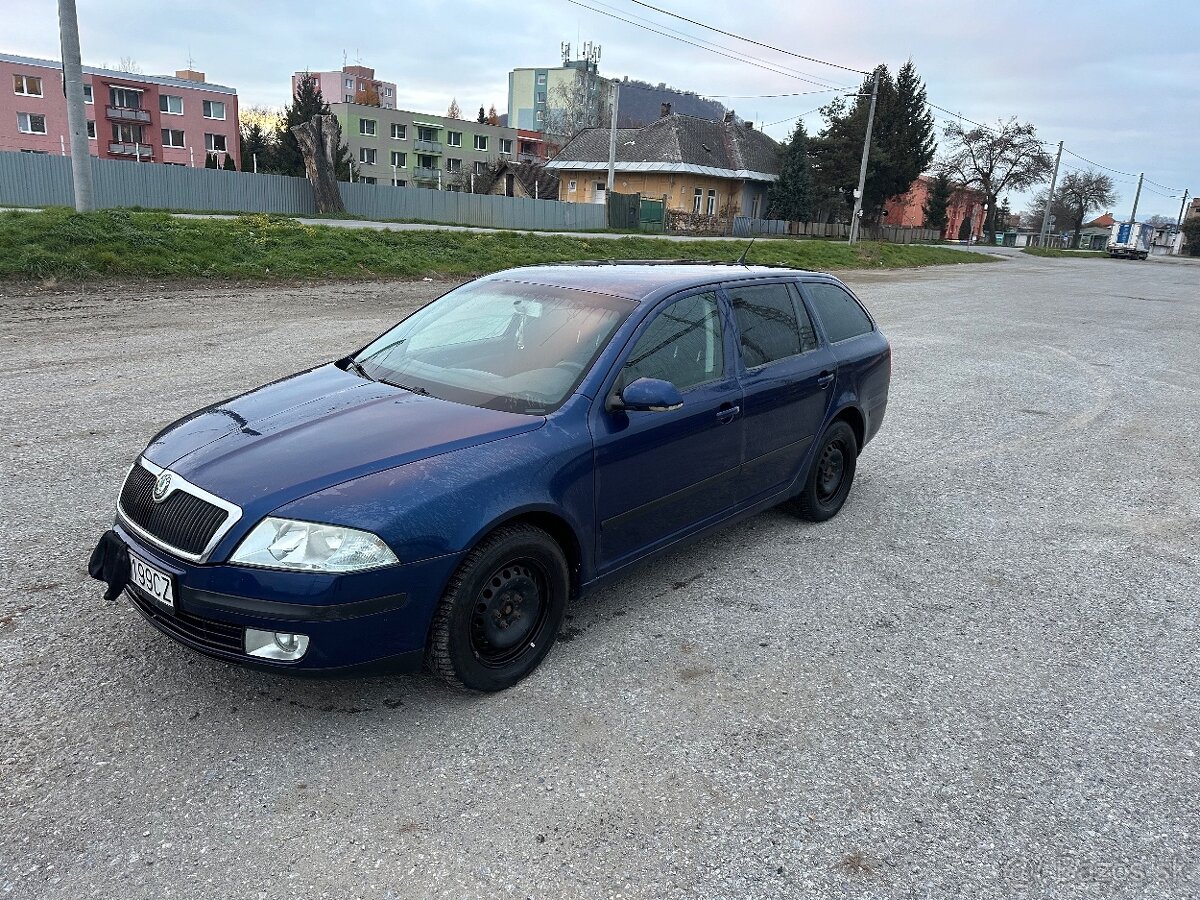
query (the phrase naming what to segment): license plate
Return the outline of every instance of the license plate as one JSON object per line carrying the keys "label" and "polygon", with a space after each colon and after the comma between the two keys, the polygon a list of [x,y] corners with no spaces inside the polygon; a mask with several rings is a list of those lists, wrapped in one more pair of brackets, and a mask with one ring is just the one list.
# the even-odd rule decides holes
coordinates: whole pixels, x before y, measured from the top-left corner
{"label": "license plate", "polygon": [[168,574],[147,563],[135,555],[130,553],[130,579],[132,584],[151,596],[157,602],[174,611],[174,599],[173,578]]}

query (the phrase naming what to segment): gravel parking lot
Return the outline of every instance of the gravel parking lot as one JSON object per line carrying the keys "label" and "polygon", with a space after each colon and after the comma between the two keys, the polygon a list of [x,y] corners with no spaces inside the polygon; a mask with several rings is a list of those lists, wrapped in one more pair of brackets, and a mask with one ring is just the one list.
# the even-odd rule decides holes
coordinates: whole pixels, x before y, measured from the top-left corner
{"label": "gravel parking lot", "polygon": [[154,632],[125,602],[107,604],[84,570],[88,552],[108,523],[124,469],[157,428],[189,410],[355,348],[446,284],[382,283],[240,288],[223,285],[0,286],[0,527],[0,893],[19,898],[466,898],[815,898],[1052,897],[1193,898],[1200,895],[1200,678],[1197,674],[1200,525],[1200,267],[1185,261],[1015,258],[984,266],[848,276],[894,342],[893,398],[881,436],[864,452],[851,502],[836,520],[814,526],[771,511],[678,552],[577,605],[547,663],[527,681],[500,696],[462,696],[425,677],[308,682],[244,670],[200,657]]}

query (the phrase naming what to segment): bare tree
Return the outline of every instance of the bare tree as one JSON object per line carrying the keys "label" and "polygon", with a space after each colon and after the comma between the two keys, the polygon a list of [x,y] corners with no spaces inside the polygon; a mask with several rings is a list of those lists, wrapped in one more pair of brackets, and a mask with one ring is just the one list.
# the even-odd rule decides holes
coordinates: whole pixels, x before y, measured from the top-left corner
{"label": "bare tree", "polygon": [[1175,217],[1156,214],[1151,216],[1145,221],[1149,224],[1157,228],[1175,225],[1177,221]]}
{"label": "bare tree", "polygon": [[317,211],[323,213],[345,211],[336,179],[336,161],[339,157],[341,133],[337,118],[331,115],[314,115],[311,120],[294,126],[291,130],[298,142],[304,161],[307,176],[313,189]]}
{"label": "bare tree", "polygon": [[461,119],[461,110],[457,102],[456,98],[453,97],[447,111],[447,117],[453,119]]}
{"label": "bare tree", "polygon": [[1074,245],[1078,245],[1084,220],[1090,211],[1110,206],[1117,200],[1112,179],[1108,176],[1092,170],[1068,173],[1062,181],[1057,193],[1060,201],[1070,214],[1074,232]]}
{"label": "bare tree", "polygon": [[988,206],[987,220],[984,224],[990,239],[994,243],[997,197],[1005,191],[1023,190],[1045,180],[1053,168],[1053,161],[1036,135],[1036,128],[1031,124],[1018,122],[1014,117],[991,128],[977,127],[967,130],[953,120],[946,127],[944,133],[950,148],[940,167],[967,188],[977,188],[985,195]]}
{"label": "bare tree", "polygon": [[558,84],[549,90],[546,105],[547,111],[543,129],[548,133],[570,139],[583,129],[606,126],[610,117],[610,98],[604,82],[594,76],[582,76],[569,83]]}

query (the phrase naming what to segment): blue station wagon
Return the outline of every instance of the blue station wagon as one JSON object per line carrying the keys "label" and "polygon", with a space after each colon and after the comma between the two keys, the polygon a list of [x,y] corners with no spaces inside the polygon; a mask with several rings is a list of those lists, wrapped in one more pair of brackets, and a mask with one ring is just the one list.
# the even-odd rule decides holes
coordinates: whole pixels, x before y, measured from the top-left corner
{"label": "blue station wagon", "polygon": [[849,288],[829,275],[755,265],[601,263],[511,269],[460,286],[418,310],[358,352],[190,414],[157,434],[134,463],[120,491],[115,524],[99,542],[88,567],[114,597],[123,592],[150,623],[183,645],[225,660],[292,672],[427,669],[476,691],[502,690],[529,674],[551,650],[569,600],[682,541],[785,501],[802,517],[819,521],[837,514],[850,491],[859,453],[879,428],[886,408],[891,364],[889,343]]}

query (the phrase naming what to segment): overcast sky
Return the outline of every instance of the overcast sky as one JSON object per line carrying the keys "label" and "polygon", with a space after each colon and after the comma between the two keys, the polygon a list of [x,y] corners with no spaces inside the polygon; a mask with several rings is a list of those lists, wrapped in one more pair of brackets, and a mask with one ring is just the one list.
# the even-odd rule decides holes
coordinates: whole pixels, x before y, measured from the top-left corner
{"label": "overcast sky", "polygon": [[[660,82],[716,98],[783,140],[797,116],[823,104],[834,92],[788,97],[756,97],[859,84],[860,76],[736,41],[623,0],[580,0],[600,13],[562,0],[526,0],[516,5],[489,0],[394,0],[310,5],[272,0],[167,4],[145,0],[77,0],[84,63],[113,66],[128,56],[147,74],[169,74],[186,67],[189,55],[210,80],[237,88],[242,105],[281,106],[288,101],[292,71],[338,69],[345,59],[374,67],[378,77],[399,83],[399,107],[442,114],[454,96],[465,112],[494,103],[502,112],[507,104],[507,73],[512,67],[557,66],[561,41],[602,45],[601,74]],[[1182,189],[1200,190],[1200,94],[1194,83],[1200,68],[1200,5],[1191,0],[1006,3],[870,0],[841,4],[800,0],[647,0],[660,8],[796,53],[866,70],[883,61],[893,71],[912,57],[933,103],[985,124],[1013,115],[1035,124],[1040,137],[1133,177],[1111,173],[1121,198],[1113,211],[1119,218],[1129,215],[1137,172],[1147,173],[1138,216],[1178,214]],[[8,7],[2,51],[57,59],[60,51],[53,3],[25,3]],[[723,57],[605,15],[605,11],[728,48],[804,75],[794,77]],[[804,117],[810,133],[821,130],[821,117],[813,111]],[[1079,158],[1064,154],[1064,166],[1088,168]],[[1014,209],[1023,208],[1025,197],[1012,195]]]}

